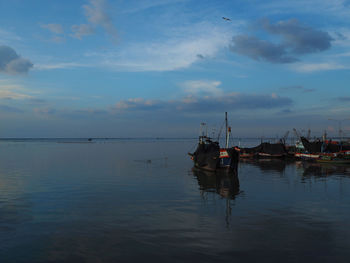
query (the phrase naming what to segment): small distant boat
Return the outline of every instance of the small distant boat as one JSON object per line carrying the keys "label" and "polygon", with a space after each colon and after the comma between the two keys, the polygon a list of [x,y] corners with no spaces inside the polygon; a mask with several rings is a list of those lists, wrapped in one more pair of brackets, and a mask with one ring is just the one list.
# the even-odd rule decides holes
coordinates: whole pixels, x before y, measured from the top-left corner
{"label": "small distant boat", "polygon": [[207,132],[204,132],[204,128],[206,128],[206,124],[204,123],[201,124],[201,135],[199,136],[199,140],[198,145],[194,153],[189,153],[193,161],[196,168],[208,171],[214,172],[220,170],[224,170],[228,171],[236,169],[239,157],[238,158],[238,153],[232,146],[231,149],[228,145],[229,140],[229,136],[231,129],[228,125],[227,118],[227,112],[225,113],[226,139],[225,147],[221,149],[218,141],[213,141],[212,138],[208,137]]}

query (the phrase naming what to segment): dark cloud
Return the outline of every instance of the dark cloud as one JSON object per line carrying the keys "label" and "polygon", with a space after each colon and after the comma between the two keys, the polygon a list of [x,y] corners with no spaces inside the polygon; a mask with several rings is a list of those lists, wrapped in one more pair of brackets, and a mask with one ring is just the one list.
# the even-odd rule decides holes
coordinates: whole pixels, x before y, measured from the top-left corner
{"label": "dark cloud", "polygon": [[345,40],[348,38],[342,34],[338,32],[335,32],[335,34],[338,40]]}
{"label": "dark cloud", "polygon": [[18,108],[13,107],[5,105],[0,105],[0,111],[2,112],[17,113],[23,113],[24,111]]}
{"label": "dark cloud", "polygon": [[284,109],[280,111],[279,114],[282,114],[280,113],[284,114],[288,114],[294,112],[292,110],[288,109]]}
{"label": "dark cloud", "polygon": [[33,104],[41,104],[46,103],[46,100],[38,98],[29,98],[28,101]]}
{"label": "dark cloud", "polygon": [[342,102],[350,102],[350,97],[348,96],[343,96],[345,97],[339,97],[335,99]]}
{"label": "dark cloud", "polygon": [[331,46],[331,41],[333,40],[330,35],[326,32],[319,30],[314,29],[310,27],[300,24],[297,19],[292,19],[285,21],[281,21],[275,24],[271,24],[267,19],[261,20],[261,25],[263,29],[272,34],[279,35],[283,38],[282,42],[283,46],[291,52],[295,54],[302,54],[313,53],[323,51],[329,49]]}
{"label": "dark cloud", "polygon": [[263,18],[260,22],[258,27],[271,35],[279,36],[281,39],[279,43],[274,43],[267,40],[260,39],[254,36],[244,35],[238,35],[233,38],[230,48],[235,53],[247,56],[258,61],[267,61],[273,63],[290,63],[298,61],[298,56],[302,55],[324,51],[330,48],[331,46],[332,37],[326,32],[309,27],[301,24],[295,19],[285,21],[281,21],[275,24],[271,24],[269,20]]}
{"label": "dark cloud", "polygon": [[55,114],[57,110],[54,108],[46,107],[44,108],[34,108],[33,111],[38,114],[47,115],[53,115]]}
{"label": "dark cloud", "polygon": [[0,46],[0,72],[2,72],[10,74],[17,74],[26,73],[30,70],[29,69],[33,67],[33,65],[30,60],[26,59],[23,58],[18,55],[15,50],[8,46]]}
{"label": "dark cloud", "polygon": [[243,94],[226,94],[225,96],[217,97],[212,98],[212,97],[193,98],[189,98],[188,101],[181,102],[179,109],[187,111],[214,111],[218,112],[230,110],[236,110],[238,109],[247,110],[270,109],[283,107],[292,105],[292,100],[289,98],[280,97],[276,95]]}
{"label": "dark cloud", "polygon": [[280,90],[287,91],[297,91],[305,93],[313,92],[316,90],[312,88],[306,88],[302,86],[290,86],[288,87],[284,87],[280,88]]}
{"label": "dark cloud", "polygon": [[248,94],[242,94],[232,93],[224,96],[216,97],[209,97],[211,96],[201,97],[189,96],[179,100],[164,101],[158,100],[131,99],[118,102],[115,107],[115,110],[120,111],[154,111],[156,110],[165,111],[204,112],[219,112],[239,109],[244,110],[270,109],[284,107],[292,105],[292,101],[290,98],[280,97],[274,94],[270,95]]}
{"label": "dark cloud", "polygon": [[290,63],[298,61],[296,57],[289,56],[287,50],[281,45],[277,45],[267,41],[259,39],[253,36],[241,35],[233,37],[233,43],[235,44],[230,46],[230,50],[236,53],[247,56],[255,60],[262,61],[267,61],[273,63]]}
{"label": "dark cloud", "polygon": [[147,100],[140,98],[134,98],[126,100],[120,101],[116,104],[115,108],[118,110],[156,110],[165,108],[168,106],[173,104],[173,102],[168,102],[157,100]]}

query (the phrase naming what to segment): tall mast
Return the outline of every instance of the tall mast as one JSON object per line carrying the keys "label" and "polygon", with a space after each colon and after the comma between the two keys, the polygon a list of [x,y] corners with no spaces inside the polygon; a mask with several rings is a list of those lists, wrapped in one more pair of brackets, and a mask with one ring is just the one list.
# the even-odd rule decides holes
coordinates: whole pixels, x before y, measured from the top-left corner
{"label": "tall mast", "polygon": [[225,112],[225,131],[226,129],[225,136],[226,134],[225,148],[228,148],[228,143],[229,139],[228,134],[228,123],[227,116],[227,112]]}

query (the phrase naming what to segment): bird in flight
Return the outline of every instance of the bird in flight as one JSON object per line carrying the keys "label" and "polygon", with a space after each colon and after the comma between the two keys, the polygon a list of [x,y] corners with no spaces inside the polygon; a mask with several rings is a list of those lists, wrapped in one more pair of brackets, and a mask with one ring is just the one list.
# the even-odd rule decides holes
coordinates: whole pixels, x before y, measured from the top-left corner
{"label": "bird in flight", "polygon": [[231,21],[231,19],[224,17],[221,18],[227,21]]}

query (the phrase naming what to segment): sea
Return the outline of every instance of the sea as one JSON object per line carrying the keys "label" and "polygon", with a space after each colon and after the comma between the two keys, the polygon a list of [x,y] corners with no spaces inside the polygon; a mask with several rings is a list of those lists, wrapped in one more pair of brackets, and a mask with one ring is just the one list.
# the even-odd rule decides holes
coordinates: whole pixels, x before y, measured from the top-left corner
{"label": "sea", "polygon": [[[279,160],[241,161],[235,174],[213,174],[195,170],[187,153],[195,150],[197,139],[101,139],[83,139],[0,139],[0,262],[77,262],[232,262],[350,262],[350,167]],[[254,145],[261,141],[252,139],[235,143]]]}

